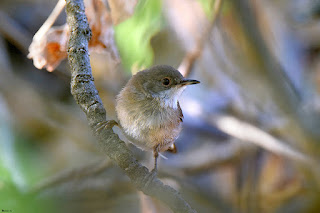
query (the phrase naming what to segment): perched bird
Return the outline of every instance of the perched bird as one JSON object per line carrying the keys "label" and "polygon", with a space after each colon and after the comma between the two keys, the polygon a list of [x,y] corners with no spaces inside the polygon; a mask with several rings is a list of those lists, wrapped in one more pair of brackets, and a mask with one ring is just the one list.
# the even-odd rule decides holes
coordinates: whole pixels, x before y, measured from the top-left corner
{"label": "perched bird", "polygon": [[184,78],[179,71],[170,66],[164,65],[158,65],[139,72],[132,77],[117,97],[116,110],[119,121],[119,125],[127,139],[139,148],[146,150],[153,151],[155,160],[154,170],[157,170],[157,159],[160,152],[174,149],[174,142],[177,138],[181,130],[181,123],[183,120],[183,114],[178,99],[181,94],[187,85],[196,84],[200,83],[199,81]]}

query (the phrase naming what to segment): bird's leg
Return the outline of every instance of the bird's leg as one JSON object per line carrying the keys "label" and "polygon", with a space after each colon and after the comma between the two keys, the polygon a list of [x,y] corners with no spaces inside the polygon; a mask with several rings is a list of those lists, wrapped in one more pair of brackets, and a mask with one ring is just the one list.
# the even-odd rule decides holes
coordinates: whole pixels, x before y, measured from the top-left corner
{"label": "bird's leg", "polygon": [[154,160],[154,169],[152,171],[153,173],[157,173],[157,160],[159,156],[159,145],[157,145],[153,148]]}
{"label": "bird's leg", "polygon": [[145,177],[145,182],[144,180],[145,186],[145,187],[149,187],[149,186],[154,179],[155,177],[156,179],[157,173],[157,161],[159,154],[159,145],[157,145],[153,148],[154,160],[154,167],[152,171]]}
{"label": "bird's leg", "polygon": [[157,161],[159,154],[157,151],[154,151],[154,167],[153,171],[155,171],[156,173],[157,169]]}
{"label": "bird's leg", "polygon": [[96,125],[95,132],[100,132],[102,129],[111,128],[116,125],[116,126],[120,126],[119,125],[115,120],[110,120],[106,121],[100,122]]}

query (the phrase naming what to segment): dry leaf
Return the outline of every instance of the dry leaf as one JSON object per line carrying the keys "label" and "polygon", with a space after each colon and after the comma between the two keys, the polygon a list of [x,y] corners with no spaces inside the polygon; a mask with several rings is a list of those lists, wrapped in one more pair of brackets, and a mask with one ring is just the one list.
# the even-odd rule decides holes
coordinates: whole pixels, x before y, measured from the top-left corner
{"label": "dry leaf", "polygon": [[111,10],[111,15],[113,22],[114,25],[116,25],[124,21],[130,17],[134,13],[135,7],[138,1],[136,0],[109,0],[108,2],[110,6]]}
{"label": "dry leaf", "polygon": [[34,66],[39,69],[46,68],[50,72],[54,70],[60,63],[64,59],[67,57],[67,43],[69,36],[69,32],[67,24],[59,27],[53,27],[47,32],[45,36],[38,40],[33,40],[32,44],[30,45],[29,50],[28,58],[33,59]]}
{"label": "dry leaf", "polygon": [[[67,57],[67,50],[68,40],[70,35],[68,25],[66,24],[59,27],[52,27],[45,33],[40,37],[35,36],[29,48],[28,58],[33,59],[34,66],[39,69],[46,68],[50,72],[54,70],[60,63],[60,62]],[[89,43],[89,51],[92,51],[100,53],[110,53],[113,60],[117,63],[119,62],[119,55],[115,44],[114,37],[114,31],[110,13],[102,1],[102,0],[85,0],[86,14],[88,19],[89,25],[92,31],[92,37]]]}
{"label": "dry leaf", "polygon": [[92,37],[89,43],[89,50],[95,52],[102,53],[109,52],[114,60],[117,61],[119,60],[119,55],[115,44],[114,37],[114,31],[111,16],[104,3],[100,0],[88,0],[84,3],[86,3],[86,14],[88,19],[89,25],[92,31]]}

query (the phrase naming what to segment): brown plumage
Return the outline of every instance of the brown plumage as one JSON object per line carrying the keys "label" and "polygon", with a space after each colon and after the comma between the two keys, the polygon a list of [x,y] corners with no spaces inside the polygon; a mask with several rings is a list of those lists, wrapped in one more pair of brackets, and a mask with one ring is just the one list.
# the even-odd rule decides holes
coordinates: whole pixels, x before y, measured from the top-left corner
{"label": "brown plumage", "polygon": [[[120,125],[127,139],[138,147],[144,150],[153,150],[156,159],[158,156],[158,153],[170,149],[177,138],[181,130],[181,123],[183,120],[183,114],[179,103],[178,98],[184,89],[186,85],[199,83],[199,81],[185,79],[178,71],[171,67],[162,65],[163,66],[155,66],[149,69],[141,71],[132,77],[117,97],[117,101],[116,110]],[[156,160],[155,161],[156,168]]]}

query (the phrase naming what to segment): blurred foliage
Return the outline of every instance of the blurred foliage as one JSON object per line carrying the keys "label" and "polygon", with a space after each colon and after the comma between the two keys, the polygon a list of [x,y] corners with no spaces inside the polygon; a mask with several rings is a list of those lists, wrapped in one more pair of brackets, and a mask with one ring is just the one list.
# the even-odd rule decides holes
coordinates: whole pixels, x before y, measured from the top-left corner
{"label": "blurred foliage", "polygon": [[[49,198],[48,200],[42,199],[38,199],[38,195],[28,193],[29,187],[39,181],[39,171],[41,171],[39,163],[39,156],[35,156],[34,146],[30,146],[30,143],[21,140],[16,143],[14,141],[10,141],[8,137],[4,138],[3,136],[12,133],[7,128],[5,133],[3,128],[1,128],[0,149],[1,156],[0,159],[0,208],[2,212],[18,212],[31,213],[56,212],[55,205]],[[35,178],[36,175],[38,178]]]}
{"label": "blurred foliage", "polygon": [[11,182],[12,178],[11,174],[10,173],[6,167],[5,168],[5,164],[2,158],[0,160],[0,189],[5,183],[10,182]]}
{"label": "blurred foliage", "polygon": [[31,195],[22,193],[12,182],[8,181],[0,187],[0,203],[1,207],[0,208],[2,212],[15,212],[32,213],[57,212],[54,204],[51,200],[38,199],[36,195]]}
{"label": "blurred foliage", "polygon": [[136,72],[142,68],[148,67],[153,64],[154,55],[153,50],[150,44],[151,38],[158,32],[159,32],[163,24],[162,12],[162,5],[161,0],[141,0],[137,5],[134,13],[132,17],[116,26],[115,27],[115,36],[118,49],[124,66],[128,71],[132,70]]}
{"label": "blurred foliage", "polygon": [[211,19],[213,14],[212,13],[213,3],[214,5],[215,0],[198,0],[202,6],[203,9],[206,15],[209,19]]}
{"label": "blurred foliage", "polygon": [[[197,0],[201,5],[204,12],[208,18],[210,20],[211,20],[213,15],[212,10],[213,7],[216,0]],[[222,13],[226,13],[230,11],[231,7],[231,3],[228,1],[224,1],[223,3],[223,7],[222,7],[220,12]]]}
{"label": "blurred foliage", "polygon": [[[199,213],[224,212],[294,212],[319,212],[320,171],[319,162],[319,138],[300,127],[306,123],[319,133],[320,91],[320,47],[319,2],[311,0],[295,0],[229,1],[225,0],[219,18],[195,63],[190,77],[202,81],[199,86],[187,89],[179,101],[185,116],[183,130],[176,143],[179,152],[175,155],[164,153],[168,160],[160,159],[159,176],[178,189]],[[58,197],[69,208],[53,212],[141,212],[144,206],[139,201],[144,200],[121,171],[96,149],[96,144],[83,113],[70,94],[70,73],[65,63],[60,65],[53,73],[37,70],[26,56],[33,35],[47,18],[56,1],[14,0],[2,0],[0,4],[0,156],[0,209],[26,213],[37,212],[47,212],[60,206],[53,201]],[[95,81],[109,118],[114,118],[115,97],[128,79],[126,74],[154,64],[166,64],[178,67],[198,39],[202,38],[209,24],[214,0],[141,0],[137,6],[134,15],[114,27],[111,23],[109,31],[114,29],[123,67],[119,66],[107,55],[99,53],[91,54],[91,63]],[[290,97],[281,87],[294,84],[302,98],[296,102],[290,102]],[[149,163],[149,154],[130,146],[138,160],[145,166]],[[313,161],[310,163],[288,154],[288,148]],[[37,195],[27,193],[27,189],[39,187],[38,183],[46,183]],[[220,116],[236,121],[223,126],[218,121]],[[65,24],[65,14],[61,14],[57,25]],[[280,144],[280,151],[271,147]],[[302,110],[301,116],[297,116],[298,109]],[[119,17],[124,17],[120,10]]]}

